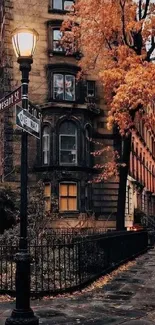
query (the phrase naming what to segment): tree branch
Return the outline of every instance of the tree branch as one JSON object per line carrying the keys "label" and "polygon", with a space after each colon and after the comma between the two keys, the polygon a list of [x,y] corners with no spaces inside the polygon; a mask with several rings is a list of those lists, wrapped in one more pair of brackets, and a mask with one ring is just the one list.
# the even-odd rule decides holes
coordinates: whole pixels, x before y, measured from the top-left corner
{"label": "tree branch", "polygon": [[142,0],[139,0],[139,22],[142,18]]}
{"label": "tree branch", "polygon": [[153,35],[151,38],[151,46],[147,53],[145,60],[146,61],[150,62],[148,61],[150,61],[150,57],[153,52],[155,48],[155,40]]}
{"label": "tree branch", "polygon": [[[145,19],[147,15],[150,2],[150,0],[146,0],[145,8],[143,17],[141,18],[144,19]],[[141,1],[142,0],[140,0],[140,1]]]}
{"label": "tree branch", "polygon": [[134,49],[134,47],[128,43],[125,30],[125,15],[124,11],[125,5],[125,0],[123,3],[122,0],[120,0],[120,5],[122,12],[121,18],[122,22],[122,30],[124,41],[127,46],[132,49]]}

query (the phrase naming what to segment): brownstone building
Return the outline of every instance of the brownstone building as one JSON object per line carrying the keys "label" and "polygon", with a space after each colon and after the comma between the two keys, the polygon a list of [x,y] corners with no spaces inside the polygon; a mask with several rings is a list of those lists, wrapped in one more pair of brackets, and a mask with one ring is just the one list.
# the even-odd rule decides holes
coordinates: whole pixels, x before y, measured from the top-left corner
{"label": "brownstone building", "polygon": [[[86,80],[78,81],[76,75],[79,70],[78,63],[81,55],[75,51],[73,55],[66,55],[65,50],[60,42],[61,36],[60,26],[68,11],[72,9],[73,0],[47,0],[43,1],[27,0],[1,0],[1,9],[0,13],[1,25],[1,62],[0,79],[1,83],[0,92],[2,97],[20,85],[20,77],[19,67],[13,52],[11,41],[11,33],[16,27],[26,26],[33,28],[39,33],[39,38],[30,75],[29,94],[29,100],[39,107],[42,113],[42,122],[41,137],[40,141],[29,135],[28,157],[29,165],[29,186],[35,187],[38,180],[42,179],[45,185],[44,197],[46,210],[51,211],[51,199],[53,195],[57,198],[60,217],[55,226],[72,227],[77,225],[81,219],[85,227],[97,226],[102,228],[115,227],[115,219],[117,207],[118,185],[115,179],[104,183],[88,183],[94,176],[93,157],[90,153],[95,149],[95,144],[89,141],[89,137],[108,146],[118,147],[117,137],[105,128],[108,109],[104,102],[102,87],[92,74]],[[150,215],[155,214],[155,203],[153,194],[155,190],[154,180],[155,176],[155,146],[153,129],[149,136],[142,134],[138,129],[133,138],[133,145],[131,159],[131,170],[127,185],[126,215],[131,221],[135,208],[139,207]],[[1,181],[20,186],[20,143],[21,131],[15,127],[15,111],[14,107],[1,112],[1,124],[0,169]]]}

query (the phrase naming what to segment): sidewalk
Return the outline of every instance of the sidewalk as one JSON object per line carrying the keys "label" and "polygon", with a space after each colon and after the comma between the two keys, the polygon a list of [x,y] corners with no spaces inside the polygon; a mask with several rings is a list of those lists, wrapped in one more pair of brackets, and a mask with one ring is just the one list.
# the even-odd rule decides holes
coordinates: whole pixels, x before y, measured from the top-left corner
{"label": "sidewalk", "polygon": [[[50,300],[31,301],[31,306],[40,319],[40,324],[45,325],[56,325],[60,324],[71,325],[88,325],[92,324],[96,325],[141,324],[155,324],[155,248],[147,253],[137,258],[133,265],[129,267],[129,269],[117,274],[110,282],[102,287],[78,294],[71,295],[67,297],[56,297]],[[6,317],[10,316],[11,312],[14,306],[14,302],[0,302],[0,325],[5,324]]]}

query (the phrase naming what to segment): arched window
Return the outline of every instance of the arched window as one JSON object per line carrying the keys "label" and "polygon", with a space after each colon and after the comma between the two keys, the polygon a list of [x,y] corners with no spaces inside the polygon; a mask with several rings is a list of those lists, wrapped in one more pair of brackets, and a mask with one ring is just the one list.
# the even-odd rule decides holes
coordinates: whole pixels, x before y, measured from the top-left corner
{"label": "arched window", "polygon": [[65,121],[60,125],[59,132],[59,162],[62,166],[62,164],[69,165],[76,165],[77,163],[77,128],[76,124],[70,121]]}
{"label": "arched window", "polygon": [[42,149],[43,163],[44,165],[49,164],[50,154],[50,141],[49,128],[50,127],[46,126],[43,128],[42,137]]}
{"label": "arched window", "polygon": [[86,163],[88,167],[90,164],[91,158],[90,154],[91,150],[91,146],[90,137],[91,137],[90,133],[91,131],[90,126],[87,126],[86,130],[85,131],[85,140],[86,156]]}

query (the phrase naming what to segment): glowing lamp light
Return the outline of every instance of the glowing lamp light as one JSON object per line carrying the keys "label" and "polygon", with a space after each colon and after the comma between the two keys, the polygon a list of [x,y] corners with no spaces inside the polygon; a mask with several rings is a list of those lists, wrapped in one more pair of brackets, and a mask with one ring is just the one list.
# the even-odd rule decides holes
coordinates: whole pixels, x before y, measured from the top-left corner
{"label": "glowing lamp light", "polygon": [[12,34],[12,41],[14,50],[17,58],[26,57],[33,57],[34,51],[35,53],[36,43],[38,39],[38,34],[34,29],[22,28],[18,28],[20,29],[16,29]]}

